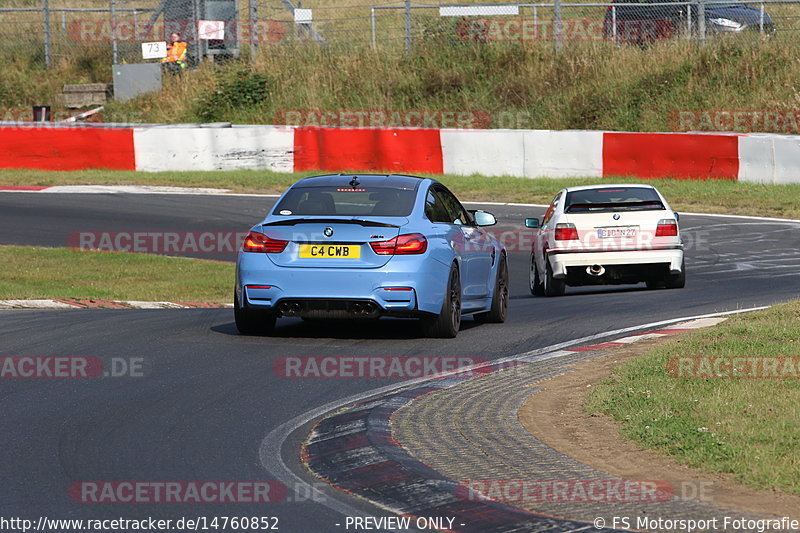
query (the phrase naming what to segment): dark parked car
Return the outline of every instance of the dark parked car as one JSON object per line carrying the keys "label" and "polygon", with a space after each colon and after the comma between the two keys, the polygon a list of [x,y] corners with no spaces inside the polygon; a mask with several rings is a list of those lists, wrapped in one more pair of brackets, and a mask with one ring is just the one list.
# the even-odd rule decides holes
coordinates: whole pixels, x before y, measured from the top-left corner
{"label": "dark parked car", "polygon": [[[604,37],[609,40],[638,44],[643,44],[669,38],[690,31],[696,35],[698,31],[698,20],[699,8],[697,3],[671,5],[661,0],[613,0],[613,5],[607,9],[604,22]],[[759,8],[741,2],[709,2],[705,4],[705,29],[707,37],[723,34],[763,31],[766,36],[775,32],[775,25],[770,15]]]}

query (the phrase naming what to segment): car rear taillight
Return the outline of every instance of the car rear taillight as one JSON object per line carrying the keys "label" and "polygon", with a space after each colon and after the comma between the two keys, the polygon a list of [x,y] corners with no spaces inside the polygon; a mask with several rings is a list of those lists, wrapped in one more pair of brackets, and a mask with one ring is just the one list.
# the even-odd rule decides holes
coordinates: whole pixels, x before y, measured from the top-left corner
{"label": "car rear taillight", "polygon": [[575,240],[579,239],[577,230],[574,224],[570,223],[558,223],[555,228],[555,240]]}
{"label": "car rear taillight", "polygon": [[402,235],[386,241],[371,242],[370,245],[375,253],[379,255],[402,255],[423,254],[427,249],[427,240],[421,233],[408,234]]}
{"label": "car rear taillight", "polygon": [[673,219],[661,219],[658,223],[655,236],[657,237],[678,236],[678,228],[677,221]]}
{"label": "car rear taillight", "polygon": [[264,234],[251,230],[243,242],[242,249],[244,252],[265,253],[280,253],[284,250],[288,243],[288,241],[273,239]]}

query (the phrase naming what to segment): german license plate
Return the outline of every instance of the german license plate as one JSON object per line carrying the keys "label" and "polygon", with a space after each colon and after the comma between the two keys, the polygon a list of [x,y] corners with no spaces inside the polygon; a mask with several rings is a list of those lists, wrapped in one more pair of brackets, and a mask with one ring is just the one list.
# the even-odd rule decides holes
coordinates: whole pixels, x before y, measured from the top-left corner
{"label": "german license plate", "polygon": [[359,259],[361,248],[359,245],[314,244],[308,245],[300,245],[299,250],[299,258],[305,258]]}
{"label": "german license plate", "polygon": [[619,227],[605,227],[597,228],[597,234],[599,238],[608,238],[631,237],[636,237],[638,230],[638,226],[621,226]]}

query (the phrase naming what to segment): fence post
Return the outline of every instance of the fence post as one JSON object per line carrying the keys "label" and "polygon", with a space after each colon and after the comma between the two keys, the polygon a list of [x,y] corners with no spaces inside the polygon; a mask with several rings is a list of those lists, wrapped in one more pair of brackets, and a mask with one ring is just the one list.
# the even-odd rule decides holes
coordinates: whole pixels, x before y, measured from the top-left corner
{"label": "fence post", "polygon": [[370,16],[371,20],[371,28],[372,46],[374,50],[377,50],[376,35],[376,26],[375,7],[371,7],[371,12]]}
{"label": "fence post", "polygon": [[705,41],[706,35],[705,12],[705,0],[698,0],[698,39],[701,44]]}
{"label": "fence post", "polygon": [[692,14],[692,5],[688,3],[687,8],[687,40],[691,40],[692,38],[691,34],[692,28],[692,24],[691,20]]}
{"label": "fence post", "polygon": [[194,35],[195,44],[194,48],[196,52],[195,56],[198,62],[204,58],[204,51],[202,44],[202,42],[199,37],[198,25],[201,17],[199,0],[192,0],[192,9],[193,27],[192,31]]}
{"label": "fence post", "polygon": [[555,48],[557,52],[561,51],[563,47],[562,26],[561,0],[554,0],[554,28]]}
{"label": "fence post", "polygon": [[49,0],[43,0],[43,15],[44,37],[44,55],[45,65],[49,67],[51,63],[51,36],[50,17]]}
{"label": "fence post", "polygon": [[257,20],[257,7],[258,5],[257,0],[249,0],[249,24],[250,26],[248,34],[250,35],[250,65],[254,64],[258,49]]}
{"label": "fence post", "polygon": [[410,51],[412,46],[411,39],[411,5],[410,0],[405,0],[405,50]]}
{"label": "fence post", "polygon": [[615,44],[618,42],[617,33],[617,17],[616,6],[612,4],[611,8],[612,10],[612,40]]}
{"label": "fence post", "polygon": [[760,8],[760,18],[759,23],[760,33],[763,37],[764,31],[764,5],[765,4],[761,3]]}
{"label": "fence post", "polygon": [[118,64],[118,47],[116,26],[116,0],[110,0],[110,15],[111,21],[112,43],[112,56],[114,65]]}

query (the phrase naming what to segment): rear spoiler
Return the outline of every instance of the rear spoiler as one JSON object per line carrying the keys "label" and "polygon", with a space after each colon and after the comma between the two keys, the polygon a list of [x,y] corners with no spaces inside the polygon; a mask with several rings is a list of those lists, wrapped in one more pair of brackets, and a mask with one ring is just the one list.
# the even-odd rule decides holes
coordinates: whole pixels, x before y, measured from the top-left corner
{"label": "rear spoiler", "polygon": [[281,220],[262,224],[262,226],[292,226],[305,223],[336,224],[351,224],[360,225],[364,227],[379,227],[398,228],[401,226],[392,224],[374,221],[355,219],[342,219],[338,218],[334,219],[324,218],[297,218],[293,219]]}
{"label": "rear spoiler", "polygon": [[588,203],[579,203],[571,204],[565,208],[565,212],[569,213],[577,211],[588,211],[592,209],[607,209],[644,207],[651,206],[656,209],[664,209],[665,207],[661,201],[655,200],[651,200],[649,201],[627,202]]}

